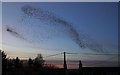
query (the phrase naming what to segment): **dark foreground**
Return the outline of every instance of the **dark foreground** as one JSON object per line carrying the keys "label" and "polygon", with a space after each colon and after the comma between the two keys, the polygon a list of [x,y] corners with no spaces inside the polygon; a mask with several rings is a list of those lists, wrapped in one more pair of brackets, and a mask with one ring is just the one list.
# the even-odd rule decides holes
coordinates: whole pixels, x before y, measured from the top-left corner
{"label": "dark foreground", "polygon": [[64,69],[58,69],[60,68],[56,69],[40,69],[26,68],[22,69],[24,68],[20,69],[22,68],[10,69],[8,70],[5,75],[119,75],[120,71],[119,73],[119,67],[84,67],[80,70],[76,69],[72,69],[66,70],[66,73]]}

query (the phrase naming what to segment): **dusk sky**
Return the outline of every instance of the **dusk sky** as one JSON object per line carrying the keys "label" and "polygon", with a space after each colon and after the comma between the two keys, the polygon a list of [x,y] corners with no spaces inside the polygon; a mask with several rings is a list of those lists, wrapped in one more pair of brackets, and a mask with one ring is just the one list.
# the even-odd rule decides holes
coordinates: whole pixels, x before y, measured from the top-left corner
{"label": "dusk sky", "polygon": [[[107,2],[100,3],[90,2],[92,3],[86,2],[87,3],[81,2],[58,2],[60,3],[54,2],[23,2],[4,2],[2,5],[2,42],[2,50],[3,50],[7,53],[8,57],[14,58],[18,56],[19,58],[23,59],[34,58],[40,53],[43,55],[44,59],[47,63],[56,64],[54,65],[61,66],[63,63],[63,55],[61,55],[50,57],[45,57],[47,56],[60,53],[63,52],[76,53],[78,54],[67,54],[67,62],[69,66],[69,67],[76,68],[79,60],[82,60],[84,66],[118,66],[117,61],[118,63],[118,56],[117,58],[118,48],[118,3],[116,2],[111,2],[107,3]],[[93,54],[114,54],[112,55],[92,55]],[[89,55],[90,52],[91,55]]]}

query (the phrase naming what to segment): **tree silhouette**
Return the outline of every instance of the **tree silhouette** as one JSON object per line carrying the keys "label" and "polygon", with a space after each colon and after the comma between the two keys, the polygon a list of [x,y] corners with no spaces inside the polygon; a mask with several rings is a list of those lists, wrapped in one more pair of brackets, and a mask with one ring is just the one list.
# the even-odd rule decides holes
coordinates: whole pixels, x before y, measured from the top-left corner
{"label": "tree silhouette", "polygon": [[17,56],[14,62],[15,66],[15,68],[19,68],[19,65],[20,61],[18,57]]}
{"label": "tree silhouette", "polygon": [[44,63],[45,61],[44,62],[43,58],[41,54],[38,54],[34,61],[34,67],[39,68],[43,68]]}
{"label": "tree silhouette", "polygon": [[6,58],[7,56],[3,50],[2,53],[2,75],[5,75],[7,68],[7,60],[9,59]]}
{"label": "tree silhouette", "polygon": [[30,57],[28,61],[29,68],[31,68],[33,63],[33,61]]}

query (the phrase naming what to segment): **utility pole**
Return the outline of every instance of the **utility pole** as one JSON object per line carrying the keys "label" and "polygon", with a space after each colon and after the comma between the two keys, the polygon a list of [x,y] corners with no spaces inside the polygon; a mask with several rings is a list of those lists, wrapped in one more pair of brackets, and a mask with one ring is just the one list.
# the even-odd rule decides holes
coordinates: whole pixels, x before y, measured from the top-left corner
{"label": "utility pole", "polygon": [[64,52],[64,69],[67,70],[66,58],[66,52]]}
{"label": "utility pole", "polygon": [[82,67],[82,63],[80,59],[79,61],[79,68],[81,71]]}
{"label": "utility pole", "polygon": [[79,75],[83,75],[82,63],[80,59],[79,62]]}
{"label": "utility pole", "polygon": [[66,52],[64,52],[64,75],[67,75],[67,69],[66,58]]}

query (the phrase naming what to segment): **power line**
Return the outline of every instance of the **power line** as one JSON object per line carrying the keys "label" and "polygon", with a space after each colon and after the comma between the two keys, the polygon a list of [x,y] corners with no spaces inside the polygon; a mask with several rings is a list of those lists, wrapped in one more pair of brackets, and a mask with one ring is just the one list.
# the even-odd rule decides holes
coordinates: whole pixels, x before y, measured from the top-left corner
{"label": "power line", "polygon": [[[43,58],[51,57],[64,54],[64,52],[60,52],[62,53],[59,53],[51,55],[44,57]],[[66,54],[79,54],[77,53],[72,53],[66,52]]]}
{"label": "power line", "polygon": [[[66,54],[80,54],[78,53],[72,53],[67,52],[63,52],[56,54],[47,56],[43,58],[50,57],[51,57],[64,54],[64,69],[67,69],[66,58]],[[111,55],[109,56],[113,55],[111,56],[118,55],[118,54],[105,53],[101,54],[89,53],[84,53],[82,54],[89,55]],[[102,62],[94,62],[91,64],[90,65],[94,64],[98,64]],[[111,58],[106,59],[106,60],[110,60],[114,58],[113,57]]]}
{"label": "power line", "polygon": [[72,53],[66,52],[66,54],[79,54],[77,53]]}
{"label": "power line", "polygon": [[50,55],[42,58],[44,58],[51,57],[59,55],[63,54],[62,53],[57,53],[59,54]]}

